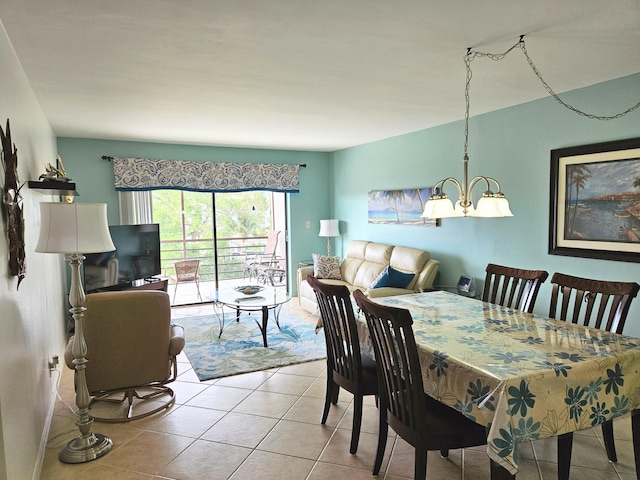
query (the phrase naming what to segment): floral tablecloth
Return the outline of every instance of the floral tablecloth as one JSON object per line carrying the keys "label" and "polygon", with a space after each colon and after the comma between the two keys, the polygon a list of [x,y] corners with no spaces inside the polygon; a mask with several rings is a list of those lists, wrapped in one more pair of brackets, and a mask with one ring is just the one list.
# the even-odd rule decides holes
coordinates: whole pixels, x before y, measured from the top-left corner
{"label": "floral tablecloth", "polygon": [[[378,303],[409,309],[414,320],[413,328],[418,345],[425,391],[438,400],[457,409],[474,421],[489,427],[487,451],[490,457],[513,475],[517,472],[518,463],[516,443],[553,436],[590,427],[640,408],[640,339],[615,334],[533,315],[446,292],[431,292],[373,299]],[[361,339],[365,348],[369,346],[368,333],[363,325]]]}

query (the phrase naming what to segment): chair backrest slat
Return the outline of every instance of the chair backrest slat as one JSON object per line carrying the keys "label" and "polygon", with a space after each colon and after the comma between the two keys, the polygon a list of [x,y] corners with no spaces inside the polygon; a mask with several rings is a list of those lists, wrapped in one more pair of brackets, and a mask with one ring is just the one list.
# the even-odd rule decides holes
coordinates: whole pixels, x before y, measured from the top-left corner
{"label": "chair backrest slat", "polygon": [[568,320],[573,323],[618,333],[622,333],[632,300],[637,296],[640,286],[635,282],[612,282],[576,277],[556,272],[551,279],[552,289],[549,317],[564,320]]}
{"label": "chair backrest slat", "polygon": [[527,270],[493,264],[488,264],[486,268],[486,276],[483,291],[482,300],[491,303],[532,313],[541,284],[545,281],[548,276],[548,272],[540,270]]}

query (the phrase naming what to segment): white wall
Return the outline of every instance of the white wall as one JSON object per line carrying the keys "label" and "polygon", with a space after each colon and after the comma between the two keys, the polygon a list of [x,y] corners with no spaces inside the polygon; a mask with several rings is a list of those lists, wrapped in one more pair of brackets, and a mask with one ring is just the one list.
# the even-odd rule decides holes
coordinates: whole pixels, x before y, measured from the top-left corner
{"label": "white wall", "polygon": [[[17,290],[17,277],[10,276],[8,269],[8,246],[5,216],[1,218],[0,254],[0,371],[0,479],[20,480],[39,477],[39,472],[53,401],[52,393],[56,376],[50,377],[47,364],[49,358],[55,354],[62,355],[64,343],[64,262],[60,256],[34,253],[39,227],[39,201],[52,201],[50,197],[29,189],[25,186],[22,190],[25,221],[25,236],[27,275]],[[44,163],[56,161],[56,138],[36,99],[2,25],[0,24],[0,123],[5,130],[7,119],[10,119],[12,141],[17,148],[19,181],[36,180],[44,170]],[[4,169],[0,170],[0,185],[4,186]]]}

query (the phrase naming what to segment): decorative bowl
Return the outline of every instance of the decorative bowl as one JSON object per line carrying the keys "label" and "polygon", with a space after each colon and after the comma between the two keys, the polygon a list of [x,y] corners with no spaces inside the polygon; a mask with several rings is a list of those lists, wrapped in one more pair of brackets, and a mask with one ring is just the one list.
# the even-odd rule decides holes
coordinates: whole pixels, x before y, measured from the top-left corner
{"label": "decorative bowl", "polygon": [[244,286],[240,286],[233,288],[237,291],[243,294],[248,295],[253,295],[261,291],[264,287],[256,285],[242,285]]}

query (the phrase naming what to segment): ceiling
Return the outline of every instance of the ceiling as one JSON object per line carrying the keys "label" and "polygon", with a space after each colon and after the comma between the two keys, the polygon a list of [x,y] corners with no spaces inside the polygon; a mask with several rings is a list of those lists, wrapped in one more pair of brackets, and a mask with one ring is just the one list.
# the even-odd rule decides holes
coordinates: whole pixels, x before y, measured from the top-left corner
{"label": "ceiling", "polygon": [[[465,71],[463,58],[468,46],[483,52],[503,53],[525,33],[527,51],[551,87],[558,93],[640,72],[640,0],[535,0],[445,0],[55,0],[1,0],[0,19],[44,111],[57,136],[321,151],[332,151],[463,119]],[[521,103],[548,95],[517,48],[499,63],[482,57],[472,61],[471,116]],[[638,90],[625,99],[612,99],[611,112],[592,112],[600,114],[616,113],[638,102]]]}

